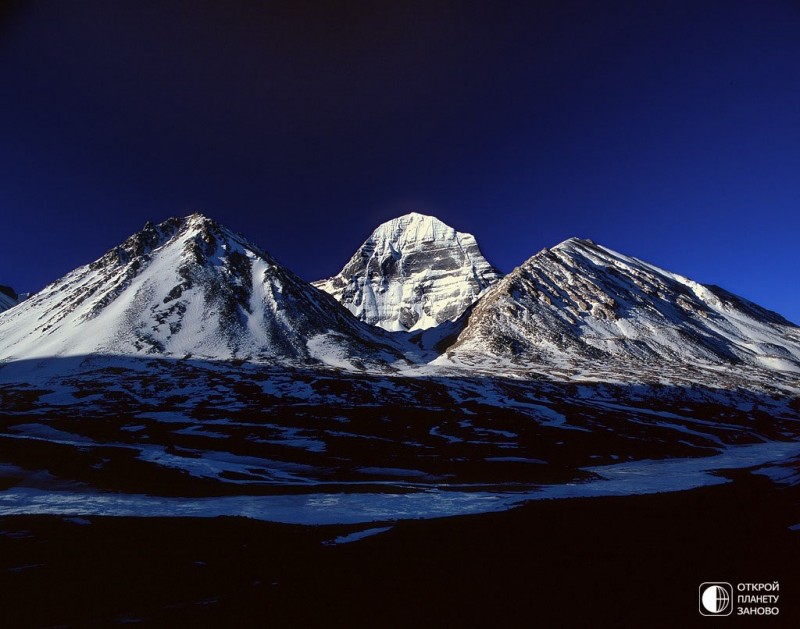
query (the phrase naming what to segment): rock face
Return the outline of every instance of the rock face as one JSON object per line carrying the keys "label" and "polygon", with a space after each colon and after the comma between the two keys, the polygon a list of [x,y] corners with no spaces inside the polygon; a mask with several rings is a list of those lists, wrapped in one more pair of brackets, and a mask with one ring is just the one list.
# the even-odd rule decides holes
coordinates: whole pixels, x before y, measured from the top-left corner
{"label": "rock face", "polygon": [[197,214],[184,218],[172,218],[158,225],[147,224],[144,228],[94,262],[70,272],[12,310],[0,315],[0,359],[97,354],[146,354],[183,358],[188,356],[226,360],[241,358],[258,361],[292,360],[349,363],[351,358],[391,362],[393,353],[382,345],[381,331],[360,323],[334,301],[280,265],[266,252],[204,216]]}
{"label": "rock face", "polygon": [[489,290],[472,310],[465,327],[449,350],[449,357],[476,363],[488,356],[517,362],[617,364],[621,361],[636,364],[716,364],[741,365],[800,372],[800,329],[780,316],[715,286],[706,286],[587,241],[573,238],[530,258]]}
{"label": "rock face", "polygon": [[393,331],[427,329],[455,319],[477,300],[484,291],[502,276],[483,256],[473,235],[456,231],[436,218],[415,213],[410,213],[380,225],[356,252],[338,275],[312,284],[333,296],[361,321]]}
{"label": "rock face", "polygon": [[19,296],[10,286],[0,285],[0,312],[8,309],[16,305],[19,300]]}

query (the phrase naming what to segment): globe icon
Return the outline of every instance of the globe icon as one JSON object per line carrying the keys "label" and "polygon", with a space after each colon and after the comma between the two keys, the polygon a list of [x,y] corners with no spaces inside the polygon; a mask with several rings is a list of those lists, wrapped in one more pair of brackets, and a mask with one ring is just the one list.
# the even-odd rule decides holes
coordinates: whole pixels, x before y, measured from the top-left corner
{"label": "globe icon", "polygon": [[729,591],[724,587],[720,585],[710,585],[702,594],[701,599],[703,607],[711,614],[723,614],[728,610],[731,604],[730,595]]}

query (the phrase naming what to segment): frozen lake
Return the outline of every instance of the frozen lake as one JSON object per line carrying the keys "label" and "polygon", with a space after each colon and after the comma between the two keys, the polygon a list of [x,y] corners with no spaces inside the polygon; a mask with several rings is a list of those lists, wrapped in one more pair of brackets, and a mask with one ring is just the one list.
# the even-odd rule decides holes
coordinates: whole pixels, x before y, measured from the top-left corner
{"label": "frozen lake", "polygon": [[713,471],[746,468],[780,462],[800,454],[800,442],[769,442],[756,444],[728,447],[718,455],[701,458],[636,461],[586,469],[601,477],[587,482],[536,486],[522,490],[518,487],[508,491],[475,491],[437,486],[408,493],[393,493],[389,485],[386,492],[364,493],[323,493],[257,496],[230,496],[203,498],[182,498],[79,490],[73,491],[50,491],[38,488],[16,487],[0,492],[0,515],[47,514],[70,516],[186,517],[239,516],[280,523],[317,525],[348,524],[467,515],[508,509],[530,500],[645,494],[678,491],[728,482]]}

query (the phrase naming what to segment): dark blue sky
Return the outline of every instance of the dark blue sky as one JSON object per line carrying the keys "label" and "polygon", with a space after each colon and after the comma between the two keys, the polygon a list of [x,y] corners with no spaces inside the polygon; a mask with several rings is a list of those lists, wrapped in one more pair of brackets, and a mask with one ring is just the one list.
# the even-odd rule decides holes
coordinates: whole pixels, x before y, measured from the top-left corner
{"label": "dark blue sky", "polygon": [[716,283],[800,323],[800,3],[787,0],[740,1],[366,2],[54,1],[7,4],[0,11],[0,208],[1,212],[0,282],[30,291],[95,258],[150,220],[203,211],[262,245],[309,281],[336,273],[376,224],[407,211],[431,212],[458,229],[474,233],[489,260],[506,272],[542,248],[577,234],[706,283]]}

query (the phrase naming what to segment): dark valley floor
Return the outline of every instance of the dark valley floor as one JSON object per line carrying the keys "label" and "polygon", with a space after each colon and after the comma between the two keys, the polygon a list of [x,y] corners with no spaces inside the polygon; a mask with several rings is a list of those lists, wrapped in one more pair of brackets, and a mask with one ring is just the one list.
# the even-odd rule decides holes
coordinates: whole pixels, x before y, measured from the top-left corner
{"label": "dark valley floor", "polygon": [[[266,523],[240,518],[186,519],[23,516],[0,518],[0,559],[4,600],[0,616],[3,626],[94,626],[133,623],[164,626],[533,626],[705,627],[713,623],[721,626],[796,627],[800,621],[800,502],[797,488],[776,489],[767,479],[736,471],[733,484],[658,495],[535,502],[511,511],[473,516],[352,526],[303,527]],[[778,617],[709,619],[698,613],[698,586],[705,581],[780,582]],[[351,533],[377,527],[389,529],[351,543],[334,543]]]}

